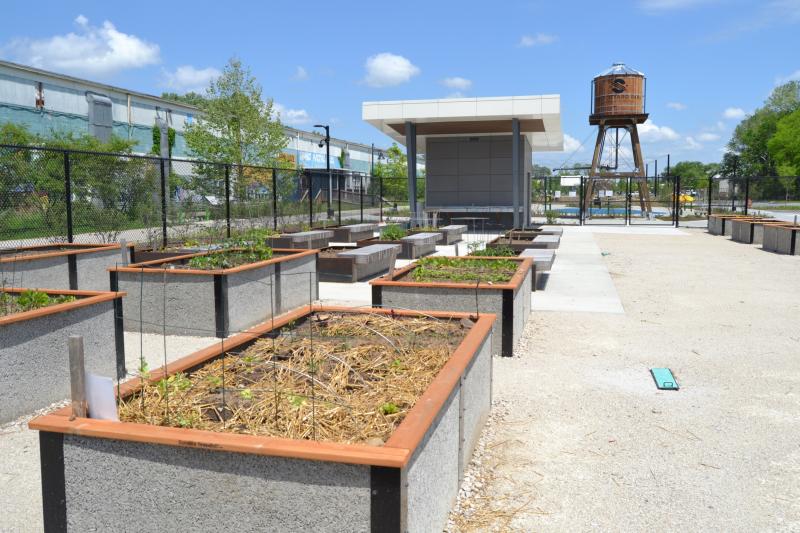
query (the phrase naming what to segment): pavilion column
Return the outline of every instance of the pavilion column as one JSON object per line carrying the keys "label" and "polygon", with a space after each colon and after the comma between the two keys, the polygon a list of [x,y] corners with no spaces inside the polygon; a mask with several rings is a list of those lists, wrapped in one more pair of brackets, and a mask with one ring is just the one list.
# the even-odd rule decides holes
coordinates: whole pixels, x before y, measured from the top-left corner
{"label": "pavilion column", "polygon": [[512,195],[513,217],[513,228],[520,228],[520,219],[519,206],[521,205],[520,196],[520,186],[521,182],[520,177],[520,128],[519,119],[513,117],[512,122]]}
{"label": "pavilion column", "polygon": [[417,172],[416,163],[417,159],[416,132],[416,124],[409,121],[405,121],[405,128],[407,155],[408,192],[411,226],[418,224],[418,215],[416,207],[417,189]]}

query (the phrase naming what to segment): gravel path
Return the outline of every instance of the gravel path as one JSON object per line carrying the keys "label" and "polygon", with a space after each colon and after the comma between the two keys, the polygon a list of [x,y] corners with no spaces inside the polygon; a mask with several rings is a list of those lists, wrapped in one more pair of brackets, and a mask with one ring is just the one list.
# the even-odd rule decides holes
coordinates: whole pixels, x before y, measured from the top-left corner
{"label": "gravel path", "polygon": [[[539,312],[533,314],[515,358],[495,359],[495,397],[509,411],[503,422],[489,427],[499,454],[490,465],[494,479],[485,489],[492,497],[477,513],[482,516],[498,511],[494,525],[526,531],[800,531],[800,258],[777,255],[691,229],[688,237],[594,234],[622,301],[626,314]],[[678,392],[657,391],[648,370],[655,366],[671,367],[682,389]],[[490,529],[477,522],[461,529]]]}

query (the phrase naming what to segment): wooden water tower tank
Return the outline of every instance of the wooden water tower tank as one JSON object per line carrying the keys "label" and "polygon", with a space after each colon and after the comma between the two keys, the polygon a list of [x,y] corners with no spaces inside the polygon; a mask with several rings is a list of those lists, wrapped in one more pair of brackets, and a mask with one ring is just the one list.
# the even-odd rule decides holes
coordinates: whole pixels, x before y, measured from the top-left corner
{"label": "wooden water tower tank", "polygon": [[646,79],[644,74],[629,67],[622,63],[614,63],[611,67],[594,78],[592,84],[592,108],[590,118],[590,124],[595,125],[619,118],[632,120],[636,123],[644,123],[648,117],[645,111],[645,103]]}

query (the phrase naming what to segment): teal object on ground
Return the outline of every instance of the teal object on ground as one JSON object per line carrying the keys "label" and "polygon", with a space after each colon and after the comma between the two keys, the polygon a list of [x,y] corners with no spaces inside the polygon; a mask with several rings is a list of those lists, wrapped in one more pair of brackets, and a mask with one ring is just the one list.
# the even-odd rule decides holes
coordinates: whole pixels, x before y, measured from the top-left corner
{"label": "teal object on ground", "polygon": [[652,368],[650,371],[658,389],[663,390],[679,390],[679,386],[670,369],[666,368]]}

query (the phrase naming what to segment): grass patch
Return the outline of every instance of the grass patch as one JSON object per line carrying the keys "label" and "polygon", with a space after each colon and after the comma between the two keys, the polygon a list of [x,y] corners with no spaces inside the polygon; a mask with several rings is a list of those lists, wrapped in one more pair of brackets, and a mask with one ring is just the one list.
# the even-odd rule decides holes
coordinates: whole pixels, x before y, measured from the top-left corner
{"label": "grass patch", "polygon": [[470,256],[487,257],[515,257],[519,254],[512,249],[503,245],[499,245],[501,246],[490,248],[486,248],[478,250],[471,250],[469,254]]}
{"label": "grass patch", "polygon": [[408,236],[408,231],[402,228],[398,225],[391,224],[393,225],[388,225],[381,230],[380,237],[381,240],[399,240],[404,237]]}

